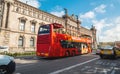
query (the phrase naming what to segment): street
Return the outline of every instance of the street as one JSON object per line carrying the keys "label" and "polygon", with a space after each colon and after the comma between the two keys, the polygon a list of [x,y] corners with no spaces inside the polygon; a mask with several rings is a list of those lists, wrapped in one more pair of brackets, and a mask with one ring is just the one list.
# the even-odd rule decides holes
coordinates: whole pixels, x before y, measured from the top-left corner
{"label": "street", "polygon": [[15,74],[120,74],[120,62],[119,64],[120,58],[119,58],[115,60],[109,59],[100,59],[98,55],[92,54],[83,54],[85,55],[81,55],[72,57],[61,58],[53,59],[49,59],[39,58],[39,59],[35,56],[16,58],[15,60],[17,64]]}

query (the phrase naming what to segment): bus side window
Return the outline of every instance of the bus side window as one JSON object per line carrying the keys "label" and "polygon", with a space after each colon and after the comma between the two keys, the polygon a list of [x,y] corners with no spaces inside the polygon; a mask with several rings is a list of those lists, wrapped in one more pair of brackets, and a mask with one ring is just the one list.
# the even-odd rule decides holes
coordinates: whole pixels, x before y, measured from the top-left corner
{"label": "bus side window", "polygon": [[63,48],[67,48],[67,42],[64,40],[60,40],[60,43]]}

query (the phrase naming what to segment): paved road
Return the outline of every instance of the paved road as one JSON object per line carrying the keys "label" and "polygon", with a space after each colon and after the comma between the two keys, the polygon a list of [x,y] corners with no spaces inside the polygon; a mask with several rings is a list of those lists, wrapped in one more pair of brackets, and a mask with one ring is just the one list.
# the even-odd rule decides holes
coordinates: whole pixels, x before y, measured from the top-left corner
{"label": "paved road", "polygon": [[82,55],[71,57],[66,58],[52,59],[38,59],[34,56],[22,58],[16,58],[15,60],[17,64],[16,70],[15,74],[120,74],[120,62],[119,64],[120,59],[115,60],[105,59],[100,59],[99,56],[91,54],[85,54],[87,55]]}

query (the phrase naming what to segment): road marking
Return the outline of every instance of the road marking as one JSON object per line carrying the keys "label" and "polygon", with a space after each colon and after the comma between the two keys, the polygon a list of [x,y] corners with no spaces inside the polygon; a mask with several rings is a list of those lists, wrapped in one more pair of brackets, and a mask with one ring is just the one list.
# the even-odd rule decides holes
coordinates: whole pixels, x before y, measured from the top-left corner
{"label": "road marking", "polygon": [[113,66],[111,74],[115,74],[115,68]]}
{"label": "road marking", "polygon": [[69,70],[71,69],[82,65],[93,61],[98,59],[100,58],[96,58],[89,60],[82,63],[77,64],[72,66],[61,69],[50,73],[48,74],[57,74],[64,71]]}
{"label": "road marking", "polygon": [[117,64],[116,62],[113,62],[100,60],[95,63],[97,65],[110,66],[114,67],[118,65]]}
{"label": "road marking", "polygon": [[13,73],[16,74],[22,74],[20,73]]}
{"label": "road marking", "polygon": [[115,70],[114,69],[111,73],[111,74],[115,74]]}

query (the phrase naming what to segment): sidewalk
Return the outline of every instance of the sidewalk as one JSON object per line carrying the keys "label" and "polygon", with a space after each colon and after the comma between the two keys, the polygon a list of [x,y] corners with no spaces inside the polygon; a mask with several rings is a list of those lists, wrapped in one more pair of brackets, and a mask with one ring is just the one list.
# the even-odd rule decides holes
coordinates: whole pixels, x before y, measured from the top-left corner
{"label": "sidewalk", "polygon": [[35,59],[38,57],[34,56],[22,56],[18,57],[13,57],[15,58],[15,62],[18,64],[22,64],[33,63],[37,62],[38,60]]}
{"label": "sidewalk", "polygon": [[32,58],[37,56],[35,56],[31,55],[33,56],[29,55],[31,56],[18,56],[13,58],[18,59],[34,59]]}

